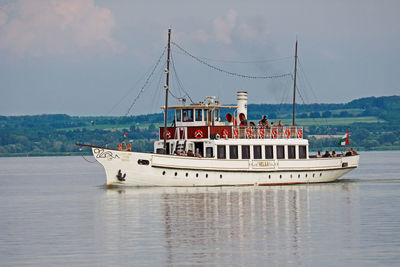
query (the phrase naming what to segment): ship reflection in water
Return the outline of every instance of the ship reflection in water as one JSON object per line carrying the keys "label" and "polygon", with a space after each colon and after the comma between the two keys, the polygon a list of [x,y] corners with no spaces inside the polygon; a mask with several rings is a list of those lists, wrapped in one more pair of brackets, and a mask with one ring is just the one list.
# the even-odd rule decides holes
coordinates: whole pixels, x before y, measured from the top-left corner
{"label": "ship reflection in water", "polygon": [[338,264],[351,262],[358,255],[359,241],[359,196],[357,183],[341,182],[324,184],[289,186],[255,187],[178,188],[128,188],[107,190],[103,205],[105,214],[104,236],[110,250],[117,249],[125,250],[129,256],[136,255],[137,263],[154,263],[154,257],[159,257],[159,264],[178,265],[182,264],[233,265],[272,265],[286,263],[300,265]]}

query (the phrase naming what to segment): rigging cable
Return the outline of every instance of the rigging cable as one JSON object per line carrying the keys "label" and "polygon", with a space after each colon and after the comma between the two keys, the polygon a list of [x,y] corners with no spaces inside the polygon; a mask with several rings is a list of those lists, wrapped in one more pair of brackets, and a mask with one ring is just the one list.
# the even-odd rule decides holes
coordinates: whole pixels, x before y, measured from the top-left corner
{"label": "rigging cable", "polygon": [[194,102],[188,93],[185,89],[181,81],[178,76],[175,66],[174,61],[174,59],[171,52],[171,61],[174,73],[174,75],[176,79],[177,83],[179,87],[185,94],[185,96],[187,96],[190,100],[193,105]]}
{"label": "rigging cable", "polygon": [[152,77],[154,73],[161,61],[164,55],[166,50],[166,46],[165,46],[163,51],[161,55],[157,61],[152,71],[146,80],[144,84],[141,88],[141,89],[136,97],[133,101],[127,112],[126,111],[125,116],[127,116],[136,102],[139,98],[143,92],[145,88],[149,82],[151,77]]}
{"label": "rigging cable", "polygon": [[[204,57],[202,57],[198,56],[199,59],[210,61],[226,63],[230,63],[245,64],[263,63],[280,61],[282,60],[291,59],[294,57],[292,56],[279,58],[273,59],[266,59],[250,61],[241,61],[229,60],[219,59],[215,59]],[[178,53],[183,55],[187,54],[182,52],[176,51]]]}
{"label": "rigging cable", "polygon": [[214,66],[199,58],[190,53],[174,42],[170,42],[187,55],[191,57],[200,63],[220,72],[234,76],[251,79],[270,79],[286,77],[291,75],[290,73],[280,74],[281,75],[261,76],[253,76],[242,74],[224,70],[218,67]]}

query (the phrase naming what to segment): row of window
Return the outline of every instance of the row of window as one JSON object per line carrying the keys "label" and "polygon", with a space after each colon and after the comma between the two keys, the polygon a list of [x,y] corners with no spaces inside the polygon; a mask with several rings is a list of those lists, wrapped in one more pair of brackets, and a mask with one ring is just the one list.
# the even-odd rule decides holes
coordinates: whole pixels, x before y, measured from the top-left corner
{"label": "row of window", "polygon": [[[253,159],[274,159],[274,146],[270,145],[263,146],[259,145],[249,146],[251,145],[240,145],[242,146],[234,145],[228,145],[230,146],[222,145],[217,145],[217,159],[226,159],[228,158],[227,154],[227,150],[229,150],[229,159],[239,159],[239,149],[241,149],[241,159],[250,159],[251,157],[250,151],[251,147],[253,151]],[[285,146],[281,145],[277,145],[275,149],[276,157],[278,159],[286,159],[285,152]],[[287,148],[287,159],[296,159],[296,152],[297,146],[289,145]],[[299,151],[299,156],[298,154],[299,159],[303,159],[307,158],[307,153],[305,144],[298,147]],[[264,156],[263,158],[262,147],[264,147]]]}
{"label": "row of window", "polygon": [[[176,109],[176,121],[179,122],[188,122],[199,121],[203,121],[203,109]],[[204,121],[207,121],[207,113],[210,113],[209,116],[211,116],[211,111],[204,110]],[[214,116],[215,120],[218,120],[219,116],[219,110],[215,110],[214,112]]]}

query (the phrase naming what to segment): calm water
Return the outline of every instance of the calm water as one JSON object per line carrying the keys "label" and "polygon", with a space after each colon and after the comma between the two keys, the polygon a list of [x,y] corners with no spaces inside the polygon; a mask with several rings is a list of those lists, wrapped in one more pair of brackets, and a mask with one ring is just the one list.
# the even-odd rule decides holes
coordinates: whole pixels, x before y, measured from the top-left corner
{"label": "calm water", "polygon": [[52,266],[57,265],[100,266],[186,266],[264,266],[268,265],[317,266],[329,266],[400,265],[400,152],[362,152],[360,167],[338,182],[329,184],[263,187],[187,188],[136,188],[107,190],[103,185],[106,178],[101,165],[88,163],[80,157],[24,158],[0,158],[0,266]]}

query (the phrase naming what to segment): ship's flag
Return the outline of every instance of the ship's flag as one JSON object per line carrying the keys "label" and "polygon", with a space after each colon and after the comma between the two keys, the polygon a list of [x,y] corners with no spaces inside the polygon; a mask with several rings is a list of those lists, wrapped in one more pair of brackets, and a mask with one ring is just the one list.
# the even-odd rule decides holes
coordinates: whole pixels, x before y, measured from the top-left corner
{"label": "ship's flag", "polygon": [[341,146],[339,145],[344,146],[348,146],[349,144],[349,127],[343,137],[339,140],[338,145]]}
{"label": "ship's flag", "polygon": [[127,133],[125,131],[124,133],[124,137],[127,137]]}

